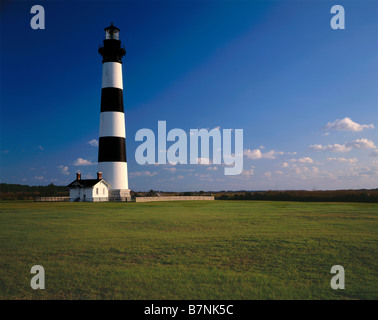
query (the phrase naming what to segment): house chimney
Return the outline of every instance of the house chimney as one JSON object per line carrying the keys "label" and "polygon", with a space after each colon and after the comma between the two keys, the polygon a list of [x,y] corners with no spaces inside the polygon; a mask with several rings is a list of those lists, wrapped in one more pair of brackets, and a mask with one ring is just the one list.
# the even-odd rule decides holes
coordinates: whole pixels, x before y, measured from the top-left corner
{"label": "house chimney", "polygon": [[76,180],[81,180],[81,173],[76,173]]}
{"label": "house chimney", "polygon": [[101,180],[102,178],[102,172],[97,172],[97,180]]}

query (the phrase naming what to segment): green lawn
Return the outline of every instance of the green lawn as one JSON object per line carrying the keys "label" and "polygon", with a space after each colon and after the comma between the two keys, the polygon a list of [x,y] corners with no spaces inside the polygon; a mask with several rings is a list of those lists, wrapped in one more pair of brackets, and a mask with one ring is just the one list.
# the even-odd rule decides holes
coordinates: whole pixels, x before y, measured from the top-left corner
{"label": "green lawn", "polygon": [[[66,203],[4,202],[0,203],[0,299],[378,299],[378,204],[342,203],[260,202],[248,201],[202,201],[143,203]],[[43,265],[46,273],[46,290],[32,290],[30,285],[32,265]],[[332,265],[342,265],[345,269],[345,290],[332,290],[330,286],[332,276],[330,272]]]}

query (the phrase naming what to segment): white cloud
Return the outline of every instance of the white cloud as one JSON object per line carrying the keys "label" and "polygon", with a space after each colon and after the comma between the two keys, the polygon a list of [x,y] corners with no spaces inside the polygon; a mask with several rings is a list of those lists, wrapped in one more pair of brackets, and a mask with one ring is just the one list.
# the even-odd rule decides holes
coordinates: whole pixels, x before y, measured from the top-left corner
{"label": "white cloud", "polygon": [[37,180],[42,180],[45,178],[42,176],[35,176],[34,179]]}
{"label": "white cloud", "polygon": [[369,140],[365,138],[361,138],[363,139],[356,139],[355,141],[346,144],[346,147],[352,147],[356,149],[375,149],[376,147],[373,141]]}
{"label": "white cloud", "polygon": [[247,149],[245,150],[244,151],[244,155],[248,157],[247,158],[255,160],[256,159],[263,159],[261,158],[270,159],[275,159],[277,155],[283,155],[284,153],[285,152],[272,150],[271,151],[264,153],[262,153],[260,149],[255,149],[253,150]]}
{"label": "white cloud", "polygon": [[208,167],[207,170],[215,171],[218,170],[218,167],[214,166],[215,167]]}
{"label": "white cloud", "polygon": [[265,172],[264,175],[264,177],[269,178],[273,177],[272,176],[272,173],[270,172]]}
{"label": "white cloud", "polygon": [[293,162],[306,163],[310,164],[308,163],[313,163],[314,161],[309,157],[303,157],[299,159],[292,159],[288,161]]}
{"label": "white cloud", "polygon": [[203,174],[195,173],[194,176],[202,178],[206,178],[210,177],[210,174]]}
{"label": "white cloud", "polygon": [[87,143],[94,147],[98,147],[99,143],[98,140],[94,139],[90,141]]}
{"label": "white cloud", "polygon": [[351,175],[354,176],[370,177],[374,176],[378,176],[378,163],[377,161],[373,161],[373,162],[371,165],[359,167],[358,166],[354,167],[351,168]]}
{"label": "white cloud", "polygon": [[65,175],[69,175],[70,173],[68,172],[69,168],[70,167],[66,166],[61,165],[58,167],[61,173],[61,174]]}
{"label": "white cloud", "polygon": [[197,158],[198,164],[202,164],[207,165],[212,163],[212,162],[209,158],[203,157],[199,157],[201,158]]}
{"label": "white cloud", "polygon": [[168,168],[163,168],[163,170],[166,170],[172,173],[174,173],[178,170],[176,169],[178,168],[172,167]]}
{"label": "white cloud", "polygon": [[[307,167],[297,167],[293,170],[295,170],[296,174],[300,174],[309,173],[310,171],[311,170]],[[313,168],[315,168],[314,166]]]}
{"label": "white cloud", "polygon": [[356,158],[344,158],[340,157],[338,158],[329,158],[326,160],[330,161],[341,162],[354,163],[358,161]]}
{"label": "white cloud", "polygon": [[79,158],[75,160],[74,163],[75,166],[83,166],[94,165],[97,163],[94,163],[89,160],[83,159],[84,158]]}
{"label": "white cloud", "polygon": [[248,170],[243,170],[241,174],[245,176],[249,177],[253,175],[254,175],[254,168],[252,168]]}
{"label": "white cloud", "polygon": [[345,145],[336,144],[330,145],[323,145],[317,144],[315,145],[311,145],[309,148],[315,151],[322,151],[341,152],[347,152],[351,150],[352,148],[353,147],[348,147]]}
{"label": "white cloud", "polygon": [[371,129],[375,128],[373,124],[366,125],[366,124],[362,125],[357,123],[353,121],[348,117],[344,117],[346,118],[340,120],[338,119],[333,122],[329,122],[324,128],[324,129],[329,130],[348,131],[357,132],[361,131],[365,129]]}
{"label": "white cloud", "polygon": [[258,149],[252,150],[248,149],[244,151],[244,155],[245,155],[250,159],[260,159],[262,156],[262,154],[260,150]]}
{"label": "white cloud", "polygon": [[289,167],[289,164],[286,162],[285,162],[281,164],[281,167],[285,168]]}
{"label": "white cloud", "polygon": [[130,175],[133,176],[145,176],[150,177],[154,176],[158,174],[158,172],[144,171],[140,171],[136,172],[131,172]]}
{"label": "white cloud", "polygon": [[309,148],[315,151],[321,151],[342,152],[347,152],[353,149],[375,149],[376,147],[373,141],[364,138],[360,139],[357,139],[352,142],[351,142],[344,144],[323,145],[319,144],[314,145],[310,145]]}
{"label": "white cloud", "polygon": [[371,157],[378,157],[378,149],[376,149],[372,151],[369,155]]}
{"label": "white cloud", "polygon": [[282,155],[285,153],[281,151],[277,151],[271,150],[271,151],[264,153],[262,153],[262,158],[271,159],[275,159],[276,157],[276,155]]}

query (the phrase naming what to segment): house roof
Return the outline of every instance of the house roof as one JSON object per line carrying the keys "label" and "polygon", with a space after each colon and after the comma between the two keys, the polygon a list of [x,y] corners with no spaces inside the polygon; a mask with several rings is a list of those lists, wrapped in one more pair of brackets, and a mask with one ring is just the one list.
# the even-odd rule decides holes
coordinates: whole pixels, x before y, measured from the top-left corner
{"label": "house roof", "polygon": [[88,187],[92,187],[101,181],[105,183],[109,188],[110,186],[109,182],[108,184],[104,179],[82,179],[78,180],[76,179],[67,186],[68,187],[84,187],[84,188]]}

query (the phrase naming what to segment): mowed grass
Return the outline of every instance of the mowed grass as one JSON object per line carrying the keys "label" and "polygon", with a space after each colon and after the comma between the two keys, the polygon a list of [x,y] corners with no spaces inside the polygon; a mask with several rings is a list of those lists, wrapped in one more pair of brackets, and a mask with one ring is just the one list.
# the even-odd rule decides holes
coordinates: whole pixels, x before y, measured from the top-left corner
{"label": "mowed grass", "polygon": [[[15,202],[0,202],[0,299],[378,299],[378,269],[378,204],[346,203],[320,203],[241,201],[196,201],[141,203],[57,203]],[[46,273],[46,290],[32,290],[30,285],[32,265],[43,265]],[[345,269],[345,290],[332,290],[329,282],[333,276],[330,272],[332,265],[342,265]]]}

